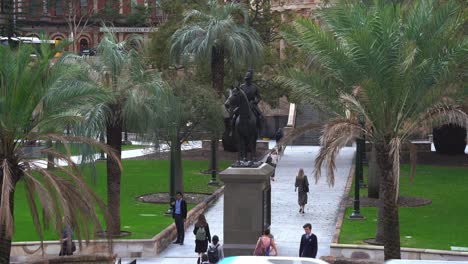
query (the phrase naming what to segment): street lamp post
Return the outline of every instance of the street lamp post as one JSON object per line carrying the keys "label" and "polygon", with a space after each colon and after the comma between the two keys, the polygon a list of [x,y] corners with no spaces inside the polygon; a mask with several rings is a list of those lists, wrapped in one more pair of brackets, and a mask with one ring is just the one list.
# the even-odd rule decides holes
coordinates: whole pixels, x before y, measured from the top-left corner
{"label": "street lamp post", "polygon": [[211,175],[212,177],[208,185],[219,185],[219,183],[216,178],[217,172],[217,159],[216,154],[217,152],[218,140],[212,140],[211,145],[211,162],[210,160],[211,166]]}
{"label": "street lamp post", "polygon": [[[360,214],[360,185],[362,177],[363,171],[363,165],[362,160],[363,162],[364,140],[362,135],[361,137],[357,138],[356,141],[356,147],[355,170],[355,183],[354,204],[354,208],[353,212],[349,217],[350,219],[355,220],[363,220],[366,218]],[[363,126],[364,122],[360,116],[359,121],[360,125]]]}
{"label": "street lamp post", "polygon": [[[360,153],[357,153],[357,155],[360,155],[361,159],[360,163],[359,182],[359,187],[362,188],[367,188],[367,184],[364,183],[363,174],[363,165],[364,161],[366,158],[366,149],[365,136],[366,135],[362,134],[362,140],[361,138],[357,140],[357,144],[360,144]],[[359,122],[362,128],[363,126],[364,128],[364,121],[360,119]]]}

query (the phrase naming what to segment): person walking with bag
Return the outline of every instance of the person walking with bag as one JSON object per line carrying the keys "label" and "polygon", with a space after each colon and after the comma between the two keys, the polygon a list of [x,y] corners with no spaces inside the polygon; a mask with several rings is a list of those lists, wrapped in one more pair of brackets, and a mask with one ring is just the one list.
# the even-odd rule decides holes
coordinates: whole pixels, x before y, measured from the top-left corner
{"label": "person walking with bag", "polygon": [[196,223],[195,222],[195,227],[193,232],[195,236],[196,240],[195,241],[195,252],[198,253],[198,257],[199,257],[198,263],[200,263],[200,259],[202,255],[202,254],[206,252],[208,247],[208,242],[212,243],[211,242],[211,237],[210,233],[209,226],[204,215],[205,214],[200,214]]}
{"label": "person walking with bag", "polygon": [[[274,241],[270,236],[270,230],[266,229],[263,234],[258,240],[253,255],[258,256],[271,256],[271,255],[275,256],[279,255]],[[271,254],[273,250],[274,254]]]}
{"label": "person walking with bag", "polygon": [[298,203],[300,207],[299,212],[303,214],[305,213],[305,206],[307,203],[309,188],[309,183],[307,177],[304,173],[304,169],[300,168],[297,176],[295,182],[295,192],[298,191]]}
{"label": "person walking with bag", "polygon": [[210,244],[207,253],[208,259],[210,264],[215,264],[219,262],[220,260],[224,258],[224,254],[222,245],[219,243],[219,239],[217,235],[214,235],[212,238],[212,244]]}

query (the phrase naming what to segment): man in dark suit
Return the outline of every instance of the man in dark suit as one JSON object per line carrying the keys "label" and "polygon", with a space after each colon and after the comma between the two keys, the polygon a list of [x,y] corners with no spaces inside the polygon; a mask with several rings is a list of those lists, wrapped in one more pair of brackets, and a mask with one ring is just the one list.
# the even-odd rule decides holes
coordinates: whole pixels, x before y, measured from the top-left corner
{"label": "man in dark suit", "polygon": [[186,219],[187,215],[187,205],[183,197],[181,192],[177,192],[176,195],[176,199],[175,201],[171,201],[172,213],[173,219],[174,217],[177,233],[177,238],[175,242],[172,243],[177,244],[183,245],[184,241],[184,223]]}
{"label": "man in dark suit", "polygon": [[302,257],[315,258],[317,254],[318,246],[317,241],[317,237],[313,234],[311,232],[312,227],[310,223],[306,223],[303,227],[304,228],[305,234],[302,235],[300,245],[299,253],[299,257]]}

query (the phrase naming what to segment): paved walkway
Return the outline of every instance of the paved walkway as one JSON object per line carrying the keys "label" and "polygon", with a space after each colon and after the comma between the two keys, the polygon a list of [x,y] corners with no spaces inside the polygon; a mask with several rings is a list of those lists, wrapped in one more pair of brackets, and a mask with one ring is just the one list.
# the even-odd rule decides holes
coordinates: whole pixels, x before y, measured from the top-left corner
{"label": "paved walkway", "polygon": [[[334,232],[339,204],[343,195],[355,148],[345,148],[341,150],[336,162],[337,166],[335,187],[329,188],[324,177],[315,185],[311,174],[315,157],[318,151],[318,147],[310,147],[295,146],[287,148],[276,169],[276,181],[272,182],[272,224],[271,229],[276,241],[280,256],[298,256],[299,241],[303,231],[302,227],[304,223],[309,222],[313,224],[313,232],[318,236],[319,248],[318,256],[329,255],[329,248]],[[138,258],[138,264],[154,263],[176,264],[191,264],[196,263],[195,245],[192,225],[186,230],[184,246],[171,245],[157,258]],[[294,183],[297,172],[302,166],[309,177],[311,183],[310,187],[309,202],[306,208],[306,213],[303,215],[298,212],[297,195],[294,191]],[[223,244],[223,207],[224,197],[221,197],[206,213],[207,220],[210,225],[210,231],[212,235],[218,235]],[[128,263],[128,259],[123,259],[122,263]]]}

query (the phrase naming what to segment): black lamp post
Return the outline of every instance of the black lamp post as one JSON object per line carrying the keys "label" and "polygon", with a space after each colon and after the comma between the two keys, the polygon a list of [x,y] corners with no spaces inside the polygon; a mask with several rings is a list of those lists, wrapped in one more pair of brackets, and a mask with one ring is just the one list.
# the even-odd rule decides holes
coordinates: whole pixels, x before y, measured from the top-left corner
{"label": "black lamp post", "polygon": [[216,154],[217,152],[218,140],[212,140],[211,145],[211,162],[210,160],[211,165],[210,167],[211,171],[211,175],[212,177],[208,185],[219,185],[219,183],[216,178],[217,172],[217,159]]}
{"label": "black lamp post", "polygon": [[[360,214],[360,184],[362,180],[363,170],[363,163],[364,141],[363,137],[356,138],[356,148],[355,171],[355,187],[354,204],[354,208],[353,212],[349,217],[350,219],[355,220],[362,220],[366,218]],[[359,120],[360,126],[364,126],[364,121],[361,115]]]}
{"label": "black lamp post", "polygon": [[[366,158],[366,146],[365,135],[366,134],[362,133],[362,138],[360,138],[357,140],[357,144],[360,144],[360,152],[357,152],[356,155],[360,155],[361,158],[360,163],[359,170],[360,168],[359,177],[359,187],[362,188],[367,188],[367,186],[364,182],[363,175],[363,165],[364,161]],[[359,119],[359,123],[363,129],[365,124],[362,115]]]}

